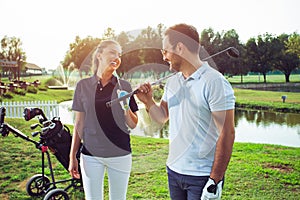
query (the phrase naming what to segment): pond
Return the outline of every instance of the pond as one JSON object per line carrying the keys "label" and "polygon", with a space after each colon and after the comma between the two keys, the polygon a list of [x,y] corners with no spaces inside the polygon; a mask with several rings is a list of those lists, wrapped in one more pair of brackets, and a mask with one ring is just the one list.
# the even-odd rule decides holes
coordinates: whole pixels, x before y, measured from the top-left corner
{"label": "pond", "polygon": [[[238,142],[263,143],[268,144],[275,144],[293,147],[300,147],[300,114],[290,113],[283,113],[263,111],[251,110],[241,110],[237,109],[235,112],[235,124],[236,136],[235,141]],[[149,124],[149,123],[144,115],[144,110],[142,107],[139,113],[139,122],[138,127],[133,130],[132,133],[133,135],[137,135],[156,138],[161,137],[167,137],[166,127],[164,127],[164,133],[162,134],[158,131],[160,127],[156,128],[155,124]],[[61,119],[64,124],[73,124],[73,115],[70,109],[72,101],[68,101],[60,104],[59,113]]]}
{"label": "pond", "polygon": [[249,110],[236,110],[235,115],[236,138],[235,141],[240,142],[262,143],[271,144],[277,144],[287,146],[296,147],[300,147],[300,114],[290,113],[280,113],[263,111]]}

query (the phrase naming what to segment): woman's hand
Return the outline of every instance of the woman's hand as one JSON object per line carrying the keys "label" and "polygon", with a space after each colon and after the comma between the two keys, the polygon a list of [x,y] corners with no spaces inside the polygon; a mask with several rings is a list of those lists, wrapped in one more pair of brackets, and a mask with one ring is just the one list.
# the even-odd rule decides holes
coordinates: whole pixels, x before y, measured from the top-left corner
{"label": "woman's hand", "polygon": [[75,159],[70,159],[69,166],[68,170],[70,174],[73,178],[80,179],[80,174],[78,168],[79,170],[78,165],[78,161],[75,157]]}

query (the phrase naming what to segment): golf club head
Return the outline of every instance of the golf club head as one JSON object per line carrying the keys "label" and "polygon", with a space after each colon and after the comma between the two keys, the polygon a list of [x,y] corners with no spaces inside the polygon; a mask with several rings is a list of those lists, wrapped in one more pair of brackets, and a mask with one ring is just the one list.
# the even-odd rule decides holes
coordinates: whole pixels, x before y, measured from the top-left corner
{"label": "golf club head", "polygon": [[227,51],[227,55],[231,56],[229,57],[234,57],[235,58],[239,57],[239,51],[235,48],[233,47],[229,47]]}

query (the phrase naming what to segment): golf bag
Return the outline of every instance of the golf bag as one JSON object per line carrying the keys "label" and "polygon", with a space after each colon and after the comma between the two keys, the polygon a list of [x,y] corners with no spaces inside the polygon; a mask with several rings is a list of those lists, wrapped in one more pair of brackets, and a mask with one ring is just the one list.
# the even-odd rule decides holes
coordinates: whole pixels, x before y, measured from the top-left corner
{"label": "golf bag", "polygon": [[41,139],[45,141],[45,143],[58,160],[64,167],[66,169],[68,169],[69,161],[69,156],[71,147],[71,143],[72,139],[69,128],[61,123],[61,121],[57,118],[52,118],[51,123],[44,132],[40,135]]}

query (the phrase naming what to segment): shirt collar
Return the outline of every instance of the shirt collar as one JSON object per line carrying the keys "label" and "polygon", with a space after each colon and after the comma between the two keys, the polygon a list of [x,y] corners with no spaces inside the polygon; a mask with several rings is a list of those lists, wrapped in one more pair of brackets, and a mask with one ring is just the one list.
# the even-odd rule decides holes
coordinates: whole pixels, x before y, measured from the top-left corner
{"label": "shirt collar", "polygon": [[209,66],[207,62],[205,62],[207,61],[203,62],[202,66],[197,69],[192,75],[191,77],[194,79],[200,79],[201,75],[206,71]]}
{"label": "shirt collar", "polygon": [[[94,74],[94,76],[92,78],[92,84],[98,84],[99,79],[98,78],[96,74]],[[116,77],[113,75],[110,81],[110,83],[114,85],[115,86],[116,85],[118,81]]]}
{"label": "shirt collar", "polygon": [[203,62],[202,66],[198,68],[195,72],[186,79],[185,80],[183,76],[181,72],[180,74],[180,78],[181,76],[182,81],[186,81],[200,79],[201,75],[205,72],[208,66],[208,63],[207,62]]}

